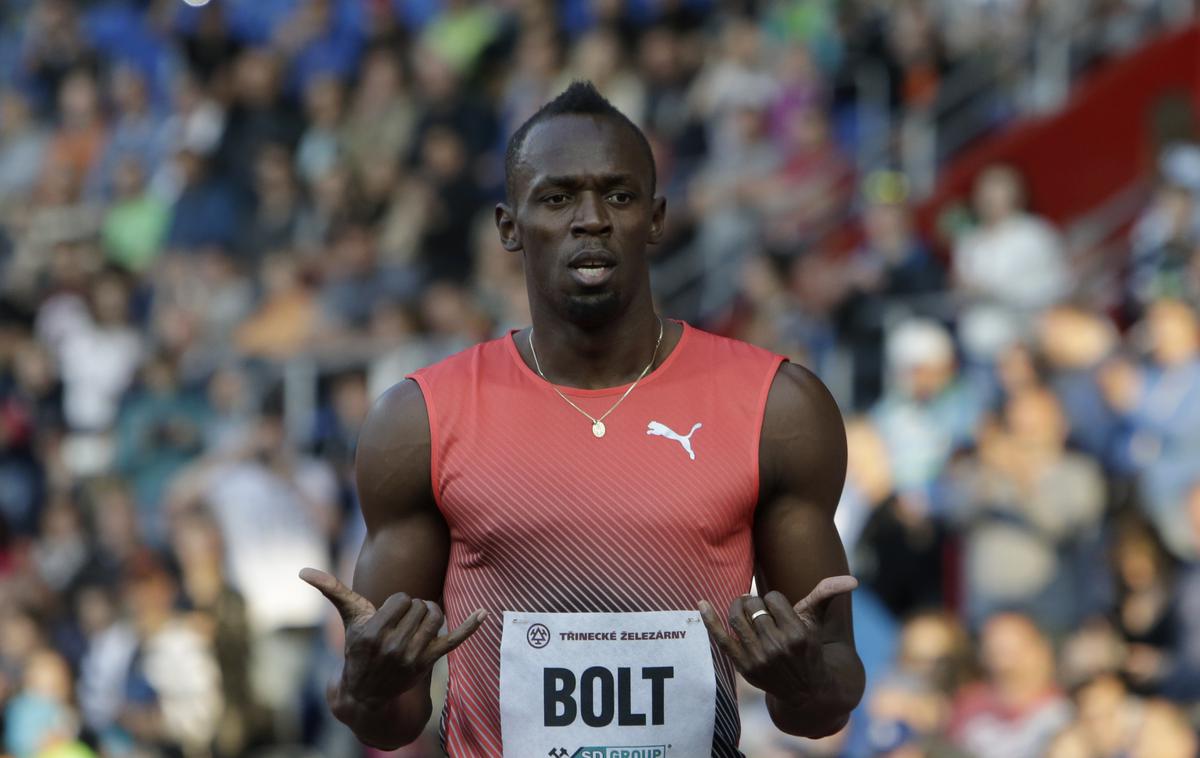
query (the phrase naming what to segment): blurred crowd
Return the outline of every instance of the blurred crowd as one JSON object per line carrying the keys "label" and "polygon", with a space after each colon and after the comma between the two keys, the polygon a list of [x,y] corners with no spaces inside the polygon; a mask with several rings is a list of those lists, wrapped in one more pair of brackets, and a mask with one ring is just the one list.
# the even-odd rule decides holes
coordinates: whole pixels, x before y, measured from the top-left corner
{"label": "blurred crowd", "polygon": [[[999,165],[980,174],[968,211],[933,240],[916,229],[910,182],[886,166],[860,166],[861,147],[879,125],[862,108],[863,66],[886,72],[885,106],[897,115],[937,107],[950,80],[1026,58],[1044,25],[1091,20],[1070,46],[1077,72],[1129,49],[1175,13],[1167,0],[593,0],[474,2],[467,0],[215,0],[198,8],[173,0],[6,0],[0,10],[0,752],[12,758],[364,756],[363,748],[327,713],[322,691],[341,654],[340,624],[323,598],[295,577],[305,564],[349,575],[363,535],[352,475],[356,431],[373,398],[409,371],[530,321],[520,260],[499,247],[490,209],[502,196],[506,136],[572,79],[588,79],[648,133],[668,200],[668,237],[654,252],[654,280],[663,313],[766,346],[814,368],[834,389],[847,416],[851,468],[837,523],[859,578],[855,620],[872,687],[847,731],[817,743],[778,736],[754,692],[743,692],[747,756],[1179,758],[1196,754],[1200,666],[1200,147],[1185,143],[1163,147],[1155,192],[1128,233],[1122,265],[1102,297],[1079,283],[1087,264],[1027,202],[1020,173]],[[979,117],[996,130],[1020,111],[1023,83],[992,82]],[[435,723],[428,740],[398,755],[437,756]]]}

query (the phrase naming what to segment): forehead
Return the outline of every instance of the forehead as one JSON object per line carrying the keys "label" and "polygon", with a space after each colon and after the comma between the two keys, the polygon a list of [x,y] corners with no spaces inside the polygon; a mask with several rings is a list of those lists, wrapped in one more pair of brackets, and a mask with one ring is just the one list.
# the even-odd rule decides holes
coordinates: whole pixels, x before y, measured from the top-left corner
{"label": "forehead", "polygon": [[572,177],[581,179],[606,175],[628,174],[645,183],[651,170],[639,140],[631,128],[611,117],[572,114],[551,117],[534,125],[527,134],[516,163],[517,186],[524,188],[546,177]]}

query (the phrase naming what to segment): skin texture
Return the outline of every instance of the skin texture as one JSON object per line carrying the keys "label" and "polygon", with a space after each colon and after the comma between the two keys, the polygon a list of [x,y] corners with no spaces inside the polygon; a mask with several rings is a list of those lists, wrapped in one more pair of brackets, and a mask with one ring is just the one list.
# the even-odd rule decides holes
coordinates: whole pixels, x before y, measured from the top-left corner
{"label": "skin texture", "polygon": [[[574,115],[552,117],[531,128],[517,166],[515,197],[495,209],[496,223],[504,248],[523,255],[538,353],[543,371],[551,382],[583,388],[610,387],[633,381],[651,357],[659,323],[652,304],[646,248],[662,236],[666,200],[652,196],[649,168],[632,131],[609,118]],[[761,494],[753,527],[758,586],[764,597],[738,597],[727,611],[730,633],[708,602],[696,598],[708,629],[746,679],[767,692],[771,717],[782,731],[815,737],[838,731],[861,696],[865,677],[854,649],[848,592],[855,587],[833,520],[846,469],[845,433],[838,409],[820,381],[802,367],[784,363],[769,392],[760,451]],[[366,743],[390,749],[416,739],[431,713],[429,686],[432,663],[474,632],[487,618],[481,609],[447,635],[436,634],[449,549],[448,529],[434,502],[430,477],[430,430],[422,395],[414,382],[395,385],[375,403],[361,430],[355,472],[368,533],[350,590],[325,573],[305,568],[301,577],[329,597],[347,624],[346,665],[327,693],[332,711]],[[581,251],[600,251],[615,265],[608,281],[598,287],[579,283],[568,265]],[[655,363],[660,365],[677,345],[683,328],[669,321]],[[527,330],[513,337],[520,353],[532,368]]]}

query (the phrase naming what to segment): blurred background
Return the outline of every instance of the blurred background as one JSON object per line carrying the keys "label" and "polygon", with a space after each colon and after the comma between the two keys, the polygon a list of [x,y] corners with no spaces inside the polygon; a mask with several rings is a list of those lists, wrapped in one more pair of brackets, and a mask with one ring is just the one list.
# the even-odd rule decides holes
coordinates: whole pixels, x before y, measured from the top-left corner
{"label": "blurred background", "polygon": [[[358,758],[370,755],[327,713],[322,691],[341,654],[340,621],[295,572],[306,564],[349,575],[363,535],[352,476],[356,431],[374,396],[412,370],[529,321],[520,259],[500,249],[490,213],[503,191],[503,146],[511,131],[574,78],[587,78],[649,134],[668,201],[667,239],[654,250],[654,285],[662,313],[781,352],[818,372],[847,416],[850,467],[837,523],[862,588],[855,593],[856,627],[871,686],[846,731],[819,743],[786,738],[771,727],[759,694],[743,688],[744,748],[748,757],[1192,758],[1200,715],[1200,35],[1194,0],[188,0],[5,0],[0,7],[0,706],[4,755],[15,758],[300,756]],[[395,755],[440,756],[434,724],[428,740]]]}

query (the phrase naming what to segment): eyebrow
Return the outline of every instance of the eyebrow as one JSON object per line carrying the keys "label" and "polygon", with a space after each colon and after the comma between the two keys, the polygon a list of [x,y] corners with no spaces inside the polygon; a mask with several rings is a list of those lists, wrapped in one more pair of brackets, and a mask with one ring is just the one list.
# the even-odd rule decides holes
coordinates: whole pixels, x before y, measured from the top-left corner
{"label": "eyebrow", "polygon": [[[577,175],[564,175],[560,176],[549,176],[541,177],[530,186],[530,193],[536,193],[551,187],[560,187],[568,189],[575,189],[583,184],[583,178]],[[599,183],[603,188],[621,184],[632,185],[637,183],[634,175],[629,173],[609,173],[598,175]]]}

